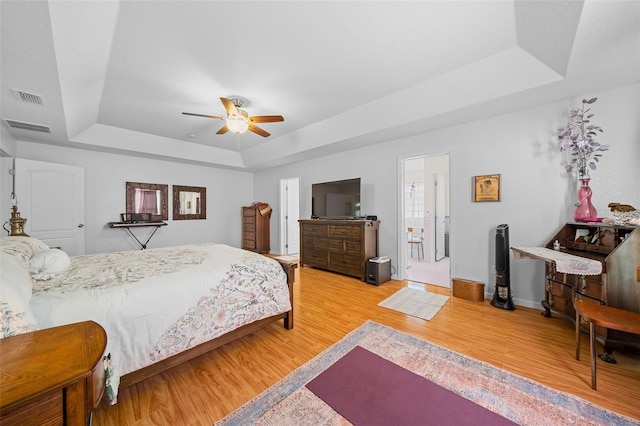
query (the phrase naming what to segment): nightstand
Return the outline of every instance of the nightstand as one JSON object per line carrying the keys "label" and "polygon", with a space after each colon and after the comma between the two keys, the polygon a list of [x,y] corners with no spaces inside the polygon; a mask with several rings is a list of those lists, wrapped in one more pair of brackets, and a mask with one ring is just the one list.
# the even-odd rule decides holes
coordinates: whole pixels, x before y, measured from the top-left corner
{"label": "nightstand", "polygon": [[104,329],[92,320],[38,331],[0,339],[0,425],[23,425],[27,424],[48,425],[85,425],[89,423],[90,414],[99,403],[103,395],[105,383],[105,372],[102,360],[105,352],[107,339]]}

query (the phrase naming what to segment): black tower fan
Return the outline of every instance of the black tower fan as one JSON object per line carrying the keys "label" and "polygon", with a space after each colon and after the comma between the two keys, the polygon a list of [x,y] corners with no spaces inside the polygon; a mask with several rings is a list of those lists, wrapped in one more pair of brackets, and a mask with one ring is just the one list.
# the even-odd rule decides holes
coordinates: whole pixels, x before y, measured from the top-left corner
{"label": "black tower fan", "polygon": [[502,309],[511,310],[516,310],[512,298],[510,282],[509,247],[509,228],[507,224],[502,224],[497,226],[495,240],[495,258],[496,280],[495,290],[491,305]]}

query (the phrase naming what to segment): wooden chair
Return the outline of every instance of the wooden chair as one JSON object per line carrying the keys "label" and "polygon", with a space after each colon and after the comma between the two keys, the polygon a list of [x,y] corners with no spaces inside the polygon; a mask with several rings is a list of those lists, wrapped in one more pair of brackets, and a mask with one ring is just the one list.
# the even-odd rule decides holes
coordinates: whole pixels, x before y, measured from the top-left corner
{"label": "wooden chair", "polygon": [[636,334],[640,334],[640,314],[630,311],[623,310],[595,303],[584,302],[583,300],[574,300],[574,306],[576,313],[576,360],[579,360],[580,352],[580,317],[582,316],[589,324],[591,368],[591,375],[592,389],[596,390],[596,326],[603,327]]}
{"label": "wooden chair", "polygon": [[411,257],[413,257],[413,250],[414,246],[417,246],[418,258],[419,262],[421,258],[424,259],[424,247],[423,243],[424,237],[424,228],[421,228],[421,232],[419,237],[413,235],[413,228],[408,226],[408,242],[411,249]]}

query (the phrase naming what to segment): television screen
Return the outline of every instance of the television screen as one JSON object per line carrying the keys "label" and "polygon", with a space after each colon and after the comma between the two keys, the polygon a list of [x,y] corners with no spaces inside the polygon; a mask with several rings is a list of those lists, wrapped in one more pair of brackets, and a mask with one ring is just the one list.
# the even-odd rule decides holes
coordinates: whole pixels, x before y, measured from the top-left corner
{"label": "television screen", "polygon": [[361,216],[360,195],[360,178],[312,184],[312,217],[327,218],[342,218],[357,217]]}

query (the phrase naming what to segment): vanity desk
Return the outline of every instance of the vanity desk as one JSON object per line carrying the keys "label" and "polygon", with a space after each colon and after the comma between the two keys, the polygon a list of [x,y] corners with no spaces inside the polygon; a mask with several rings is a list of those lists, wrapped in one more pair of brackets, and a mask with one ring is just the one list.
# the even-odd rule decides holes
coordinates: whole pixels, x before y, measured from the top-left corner
{"label": "vanity desk", "polygon": [[[545,261],[545,297],[541,304],[544,309],[543,316],[550,317],[552,312],[560,314],[574,323],[576,316],[573,301],[577,299],[609,306],[628,311],[640,313],[640,294],[637,290],[636,269],[640,264],[640,230],[636,226],[611,225],[600,223],[567,223],[560,228],[544,247],[511,247],[516,259],[536,259]],[[610,352],[616,347],[631,346],[640,347],[640,336],[616,330],[599,329],[597,338],[605,347],[605,353],[602,358],[611,362],[616,362]],[[553,250],[554,241],[559,242],[560,250]]]}
{"label": "vanity desk", "polygon": [[[152,221],[150,222],[109,222],[108,225],[111,228],[120,228],[124,229],[137,241],[140,246],[142,250],[146,249],[149,242],[159,228],[167,225],[167,223],[162,221]],[[152,227],[154,228],[144,243],[139,240],[136,236],[131,230],[131,228],[139,228],[142,227]]]}

